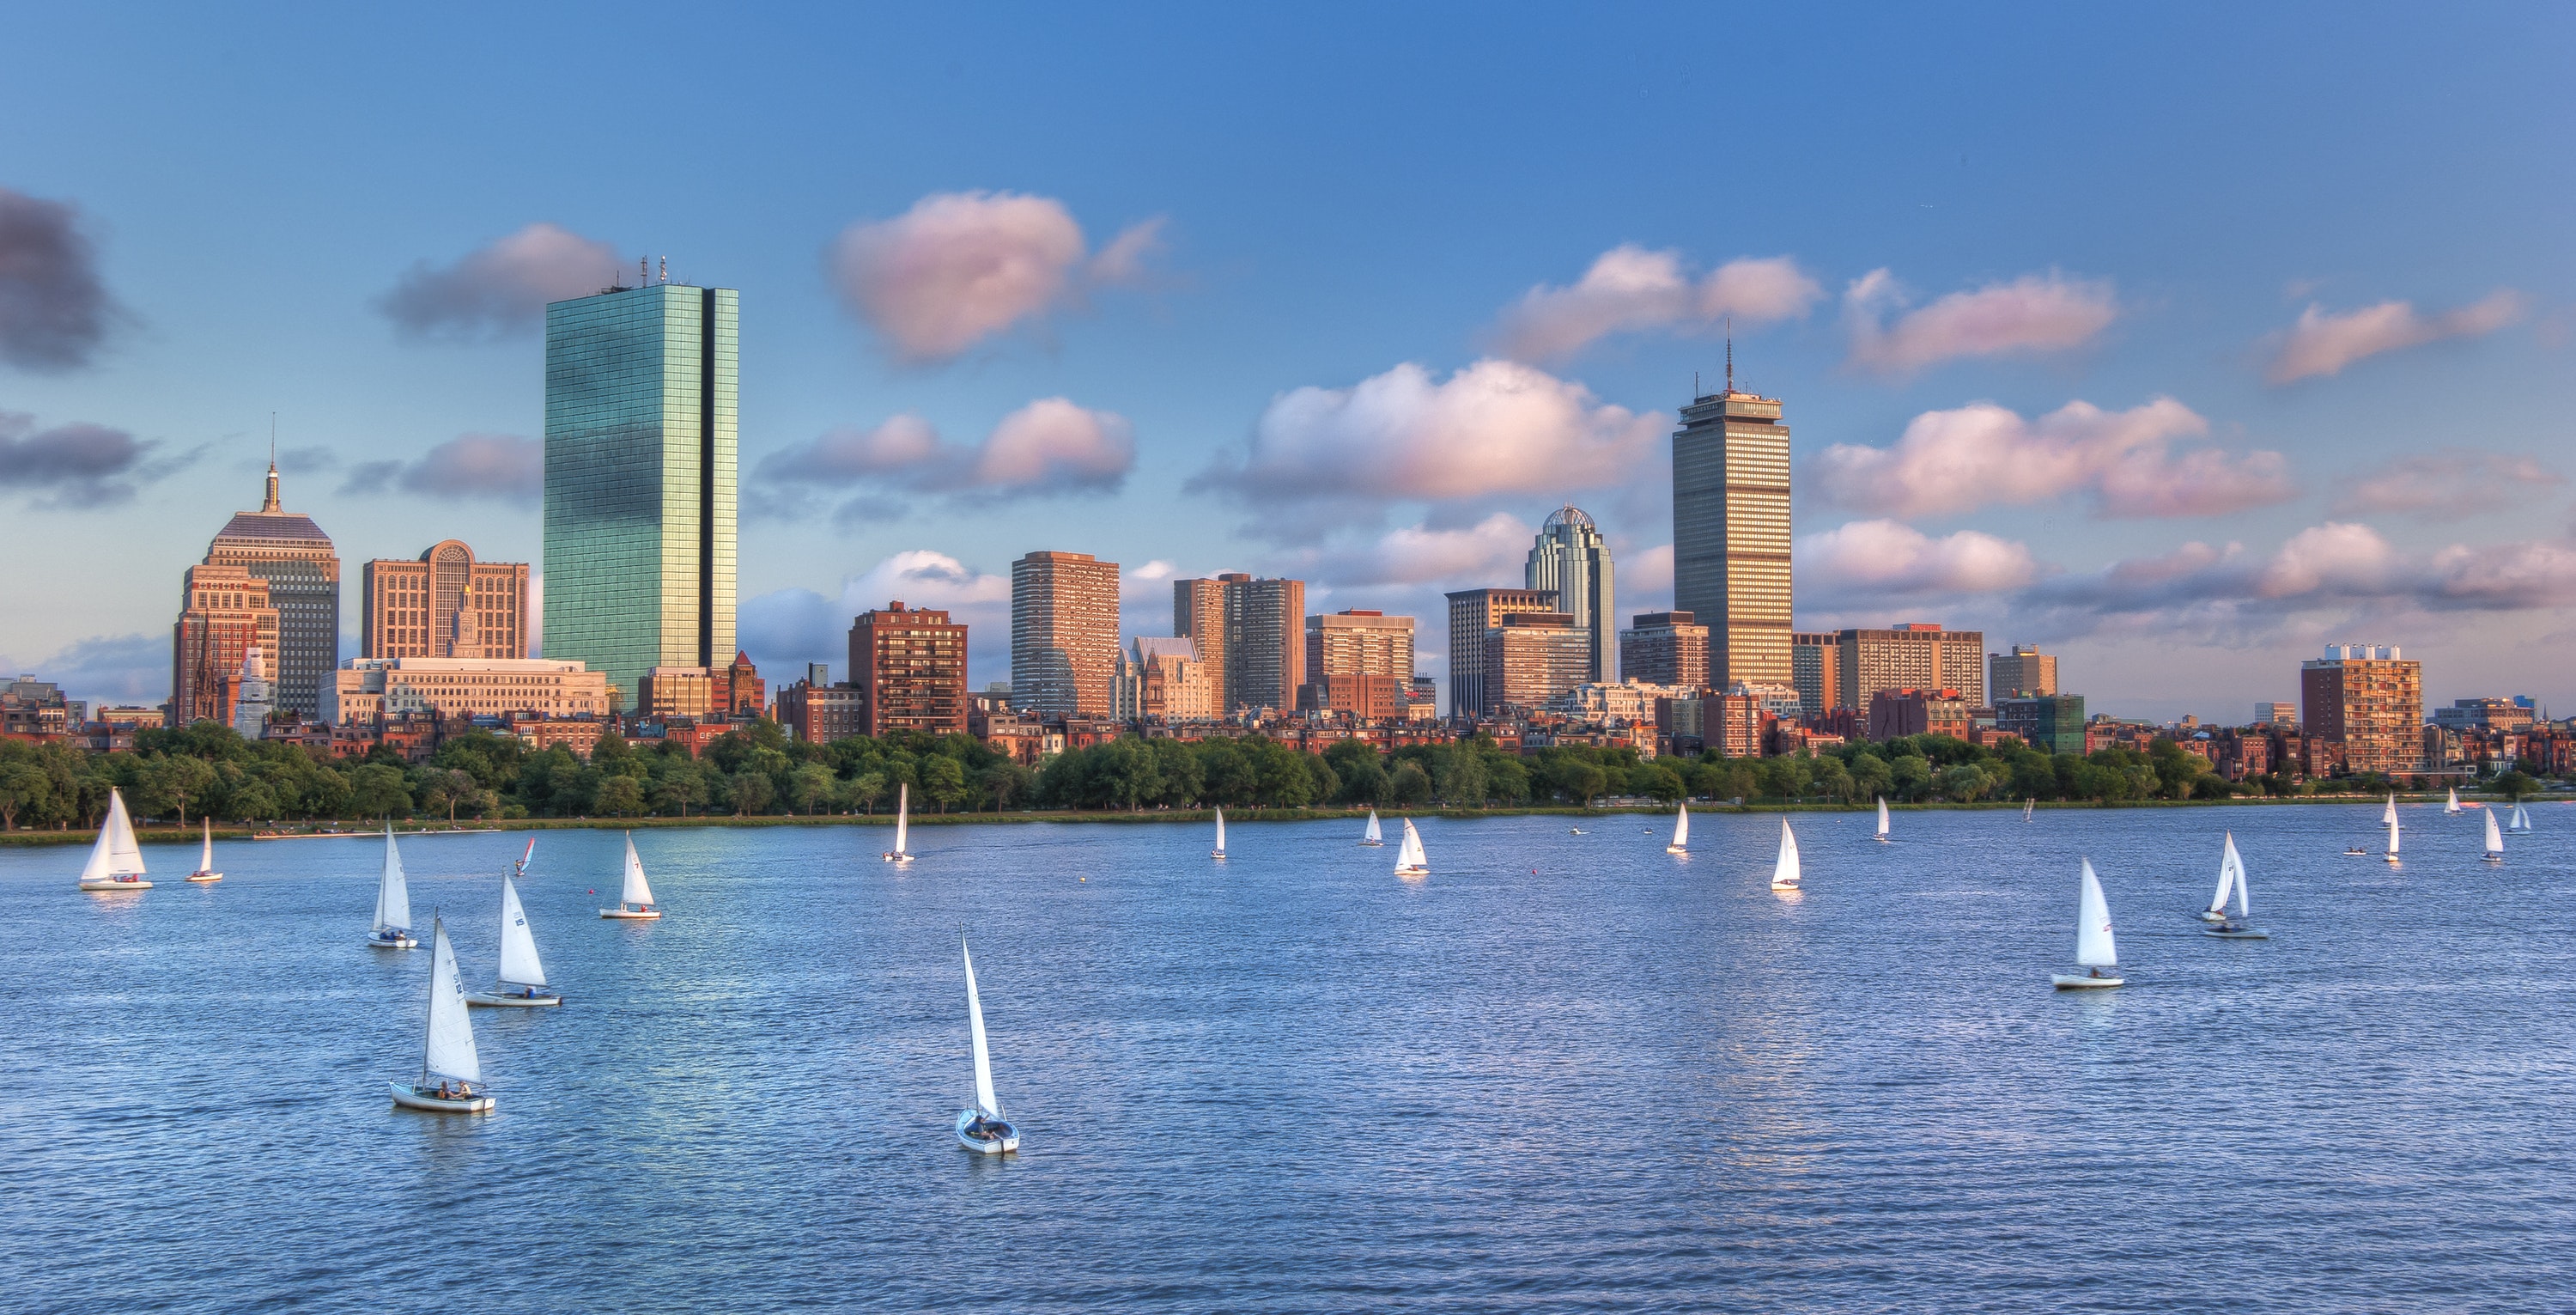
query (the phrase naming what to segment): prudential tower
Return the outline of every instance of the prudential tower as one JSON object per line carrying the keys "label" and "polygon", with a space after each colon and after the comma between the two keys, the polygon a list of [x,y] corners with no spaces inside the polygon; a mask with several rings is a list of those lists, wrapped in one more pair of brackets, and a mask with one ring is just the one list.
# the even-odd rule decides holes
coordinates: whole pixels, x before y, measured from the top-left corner
{"label": "prudential tower", "polygon": [[1730,351],[1726,385],[1720,393],[1700,396],[1681,411],[1682,426],[1673,434],[1675,609],[1693,613],[1710,632],[1709,680],[1721,690],[1736,682],[1791,684],[1791,614],[1790,430],[1782,421],[1781,402],[1735,388]]}

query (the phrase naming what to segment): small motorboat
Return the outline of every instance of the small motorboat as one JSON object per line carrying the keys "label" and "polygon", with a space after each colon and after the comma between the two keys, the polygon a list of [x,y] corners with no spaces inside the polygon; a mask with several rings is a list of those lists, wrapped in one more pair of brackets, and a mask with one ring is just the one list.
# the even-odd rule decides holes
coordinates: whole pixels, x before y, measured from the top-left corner
{"label": "small motorboat", "polygon": [[483,1084],[469,1015],[452,946],[439,920],[433,919],[433,958],[421,1072],[412,1084],[388,1083],[392,1100],[398,1107],[437,1113],[489,1113],[495,1100]]}
{"label": "small motorboat", "polygon": [[2113,926],[2102,888],[2088,858],[2082,860],[2076,952],[2076,963],[2088,971],[2084,974],[2057,974],[2051,979],[2057,989],[2108,989],[2123,986],[2125,979],[2118,975]]}
{"label": "small motorboat", "polygon": [[112,786],[110,808],[78,881],[79,889],[86,892],[137,892],[151,888],[134,829],[118,788]]}
{"label": "small motorboat", "polygon": [[958,1113],[955,1125],[956,1138],[963,1148],[978,1154],[999,1156],[1015,1153],[1021,1140],[1018,1131],[1004,1118],[993,1084],[989,1052],[970,950],[961,937],[961,957],[964,963],[970,1016],[970,1039],[975,1087],[972,1102]]}
{"label": "small motorboat", "polygon": [[901,783],[899,787],[898,813],[895,825],[895,838],[893,848],[881,855],[882,860],[900,865],[907,865],[916,858],[908,849],[908,783]]}
{"label": "small motorboat", "polygon": [[616,908],[599,910],[599,916],[605,919],[636,920],[658,920],[663,916],[655,902],[642,865],[633,844],[630,832],[626,834],[623,876],[620,903]]}
{"label": "small motorboat", "polygon": [[1569,828],[1569,834],[1574,835],[1584,835],[1589,833],[1579,828]]}
{"label": "small motorboat", "polygon": [[2357,844],[2348,847],[2343,853],[2347,856],[2368,856],[2371,852],[2365,847]]}
{"label": "small motorboat", "polygon": [[189,883],[209,884],[219,882],[223,879],[223,873],[214,869],[211,845],[211,819],[202,819],[203,826],[200,861],[198,867],[184,878]]}
{"label": "small motorboat", "polygon": [[419,943],[409,935],[410,914],[405,873],[388,819],[384,833],[385,852],[377,902],[370,937],[367,943],[371,948],[391,950],[411,950]]}

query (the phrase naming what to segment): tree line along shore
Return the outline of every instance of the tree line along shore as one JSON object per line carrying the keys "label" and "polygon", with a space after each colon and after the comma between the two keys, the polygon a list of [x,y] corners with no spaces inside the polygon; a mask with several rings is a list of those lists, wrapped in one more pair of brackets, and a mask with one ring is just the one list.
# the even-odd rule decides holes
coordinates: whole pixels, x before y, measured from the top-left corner
{"label": "tree line along shore", "polygon": [[[106,753],[25,741],[0,741],[0,841],[58,843],[95,828],[115,787],[148,832],[216,819],[227,835],[292,832],[394,819],[404,831],[447,828],[865,823],[889,814],[900,792],[908,792],[916,824],[950,820],[1188,820],[1220,805],[1243,816],[1327,816],[1373,808],[1458,815],[1597,811],[1608,800],[1661,809],[1685,798],[1759,810],[1863,807],[1882,797],[1895,806],[2120,805],[2312,800],[2389,793],[2396,785],[2375,775],[2311,782],[2275,776],[2231,784],[2178,745],[2054,755],[2018,747],[1994,751],[1945,736],[1917,736],[1777,758],[1640,758],[1632,748],[1550,747],[1522,757],[1483,736],[1380,753],[1368,743],[1344,742],[1317,756],[1259,737],[1186,741],[1131,736],[1061,754],[1032,770],[967,735],[856,737],[818,745],[790,739],[774,721],[723,735],[695,757],[678,745],[639,748],[607,736],[588,758],[481,730],[446,740],[428,761],[414,764],[381,747],[363,759],[335,760],[291,744],[247,741],[215,723],[138,733],[134,750]],[[2506,799],[2537,792],[2533,778],[2509,772],[2490,787]]]}

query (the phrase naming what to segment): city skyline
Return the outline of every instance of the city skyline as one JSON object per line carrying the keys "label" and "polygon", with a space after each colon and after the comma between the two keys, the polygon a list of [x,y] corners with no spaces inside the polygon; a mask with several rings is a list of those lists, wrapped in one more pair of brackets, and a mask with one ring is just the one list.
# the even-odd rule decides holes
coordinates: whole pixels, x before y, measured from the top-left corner
{"label": "city skyline", "polygon": [[[1545,512],[1570,501],[1596,516],[1621,567],[1619,623],[1673,606],[1664,442],[1701,371],[1715,384],[1731,319],[1740,382],[1792,410],[1798,630],[1937,622],[2050,649],[2099,712],[2205,716],[2298,694],[2288,675],[2326,637],[2398,644],[2426,659],[2426,706],[2508,689],[2565,706],[2553,654],[2576,576],[2557,434],[2569,409],[2561,180],[2445,162],[2462,139],[2544,153],[2570,117],[2535,76],[2568,20],[2541,15],[2544,40],[2236,15],[2194,73],[2194,114],[2137,116],[2125,107],[2210,32],[2182,19],[1894,20],[1858,38],[1778,15],[1726,21],[1783,58],[1784,105],[1724,110],[1636,72],[1638,35],[1711,22],[1681,11],[1473,37],[1419,15],[1391,19],[1386,39],[1444,89],[1440,206],[1356,205],[1414,176],[1431,139],[1378,140],[1377,125],[1408,118],[1360,59],[1215,19],[1167,36],[1209,53],[1288,42],[1223,79],[1163,84],[1179,117],[1059,83],[1041,60],[1064,50],[1113,68],[1134,57],[1049,17],[980,53],[1002,99],[962,118],[945,64],[888,70],[881,125],[847,128],[787,78],[693,125],[567,58],[588,36],[548,19],[495,59],[523,88],[459,117],[365,91],[426,87],[454,38],[431,33],[352,84],[324,35],[184,18],[143,36],[126,70],[72,57],[0,87],[11,231],[65,234],[56,327],[12,339],[0,368],[1,497],[25,530],[0,661],[111,700],[165,697],[170,667],[168,585],[263,468],[272,411],[294,505],[330,529],[350,565],[460,538],[499,561],[543,561],[531,474],[543,421],[534,285],[671,273],[753,296],[742,434],[741,646],[777,670],[833,655],[853,615],[900,596],[972,624],[977,672],[1003,671],[1009,562],[1039,546],[1120,561],[1129,608],[1221,568],[1308,581],[1308,614],[1360,607],[1436,619],[1444,591],[1509,586]],[[290,135],[180,211],[131,183],[136,170],[323,97],[374,138],[440,144],[474,164],[415,178]],[[658,156],[711,133],[762,140],[718,199],[647,189]],[[869,37],[953,49],[959,28],[843,19],[747,42],[780,66]],[[1931,69],[2018,62],[2072,38],[2106,50],[2087,87],[1994,80],[1962,94]],[[898,275],[974,244],[1032,258],[1029,282],[990,302]],[[588,101],[653,129],[534,165],[521,128]],[[1728,187],[1664,165],[1717,133],[1762,183],[1763,206],[1715,213]],[[2366,81],[2397,49],[2459,52],[2484,75],[2438,95]],[[1245,143],[1343,164],[1333,185],[1286,200],[1256,178]],[[1519,102],[1461,69],[1546,47],[1560,76]],[[1255,110],[1292,61],[1344,104],[1322,117]],[[169,87],[67,123],[44,98],[142,79]],[[94,15],[28,15],[32,43],[98,51]],[[2392,153],[2426,162],[2438,209],[2383,186]],[[206,82],[210,67],[276,69],[253,90]],[[824,179],[809,165],[835,143],[861,164]],[[1065,108],[1025,142],[1027,96]],[[1441,627],[1426,623],[1420,669],[1442,674]],[[1460,207],[1492,216],[1461,242]]]}

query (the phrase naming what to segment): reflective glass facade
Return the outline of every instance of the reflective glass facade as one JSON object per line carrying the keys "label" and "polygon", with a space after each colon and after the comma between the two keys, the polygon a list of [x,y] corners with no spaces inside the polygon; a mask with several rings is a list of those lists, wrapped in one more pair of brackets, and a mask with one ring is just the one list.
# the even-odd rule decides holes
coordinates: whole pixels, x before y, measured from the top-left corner
{"label": "reflective glass facade", "polygon": [[654,667],[718,667],[735,651],[738,349],[736,290],[660,283],[551,304],[547,311],[543,651],[548,659],[575,659],[607,675],[621,707],[634,707],[644,672]]}

